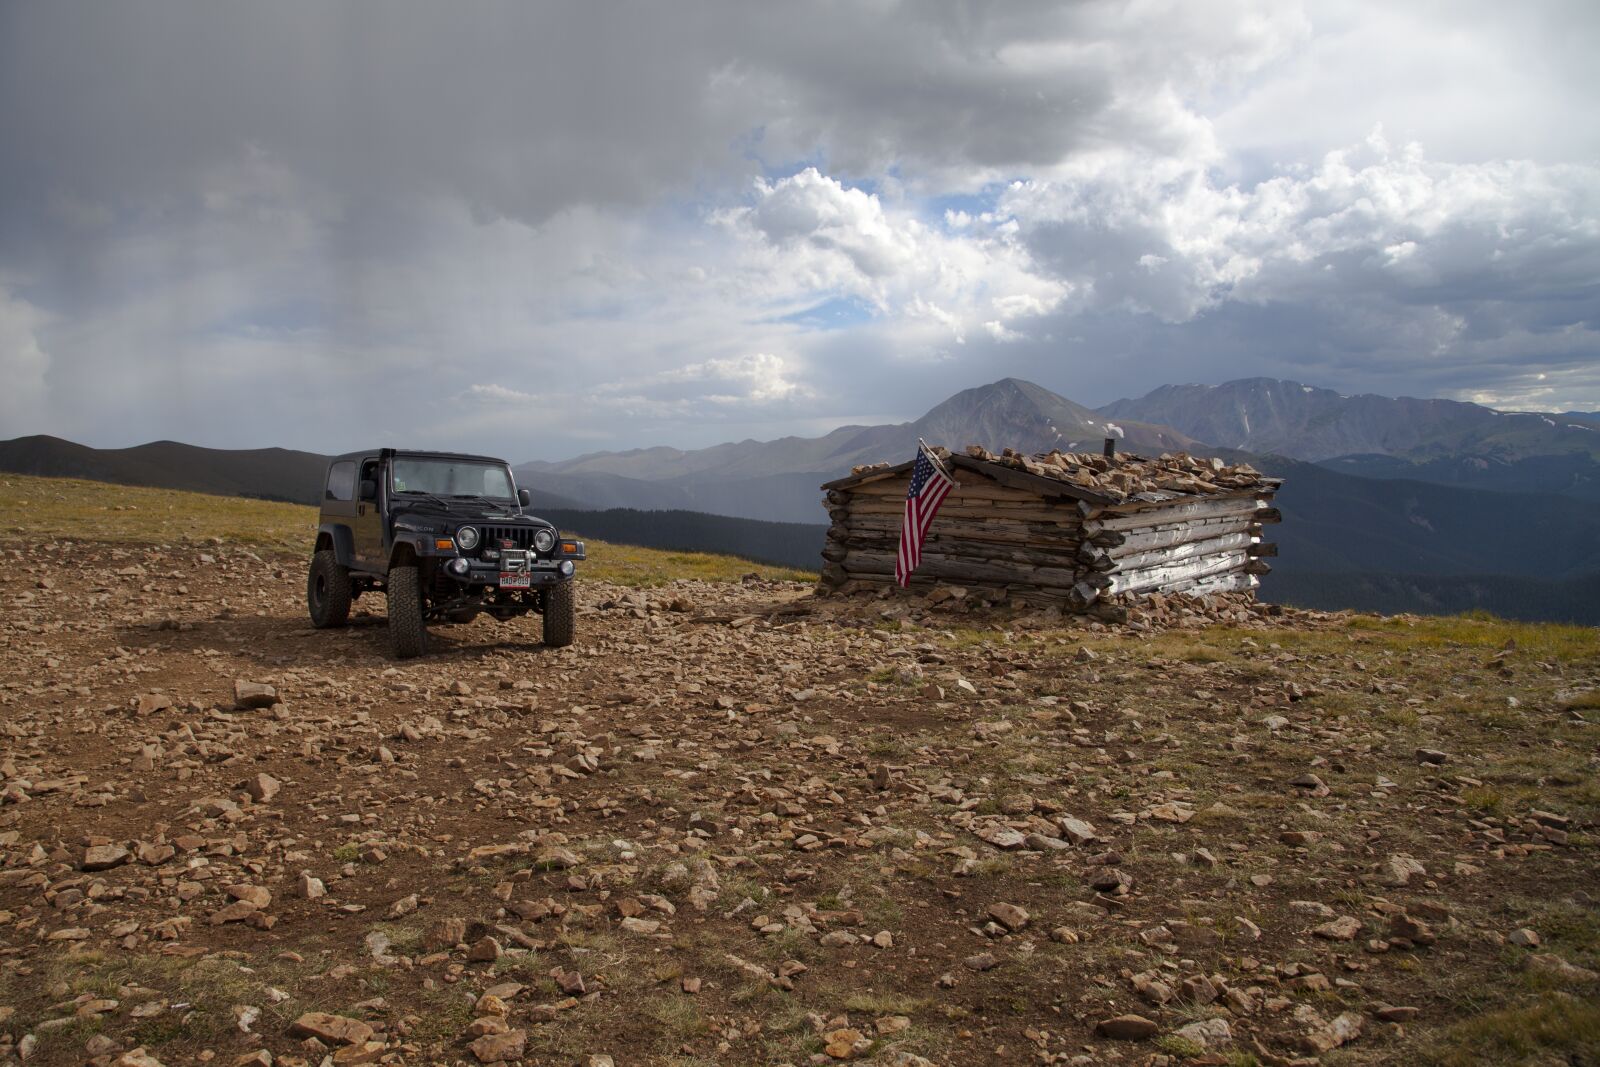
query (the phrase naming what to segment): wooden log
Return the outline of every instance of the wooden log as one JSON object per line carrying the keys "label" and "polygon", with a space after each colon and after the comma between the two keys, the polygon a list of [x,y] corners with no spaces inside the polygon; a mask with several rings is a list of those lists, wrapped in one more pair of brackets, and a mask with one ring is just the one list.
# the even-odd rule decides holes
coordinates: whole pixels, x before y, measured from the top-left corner
{"label": "wooden log", "polygon": [[1077,555],[1087,564],[1101,566],[1105,560],[1124,560],[1224,537],[1238,536],[1245,539],[1238,544],[1249,544],[1248,524],[1238,516],[1167,525],[1157,530],[1116,534],[1117,543],[1109,546],[1100,545],[1099,537],[1084,541]]}
{"label": "wooden log", "polygon": [[[1042,499],[1039,494],[992,484],[964,484],[948,493],[947,502],[1020,503],[1035,503]],[[909,486],[908,479],[897,483],[883,483],[855,491],[854,496],[860,500],[891,500],[900,502],[905,499]]]}
{"label": "wooden log", "polygon": [[[1025,523],[1002,519],[979,520],[948,517],[941,511],[934,521],[930,531],[967,538],[977,541],[1034,545],[1075,546],[1082,542],[1078,528],[1048,523]],[[866,535],[889,533],[897,536],[902,523],[898,516],[853,515],[829,528]]]}
{"label": "wooden log", "polygon": [[1111,575],[1110,592],[1115,593],[1136,593],[1175,588],[1181,584],[1243,568],[1246,562],[1241,553],[1229,551],[1194,558],[1163,566],[1154,566],[1131,572],[1116,572]]}
{"label": "wooden log", "polygon": [[[994,570],[996,574],[1004,572],[1008,579],[1028,582],[1060,578],[1064,575],[1081,576],[1088,572],[1071,557],[1056,557],[1043,564],[1028,560],[1012,560],[994,556],[975,556],[925,541],[921,556],[924,565],[935,563]],[[897,556],[897,546],[889,543],[865,544],[851,542],[845,544],[847,567],[861,560],[876,560],[891,567]]]}
{"label": "wooden log", "polygon": [[1225,516],[1182,523],[1165,525],[1155,529],[1129,531],[1123,534],[1120,543],[1108,549],[1108,553],[1114,557],[1131,555],[1234,533],[1248,534],[1249,521],[1244,516]]}
{"label": "wooden log", "polygon": [[1257,559],[1250,562],[1242,568],[1244,572],[1253,575],[1265,575],[1271,572],[1271,564],[1263,560]]}
{"label": "wooden log", "polygon": [[1161,566],[1229,550],[1235,550],[1243,564],[1251,539],[1248,534],[1240,531],[1141,552],[1122,555],[1110,552],[1108,559],[1118,572],[1133,572],[1156,566]]}
{"label": "wooden log", "polygon": [[[1051,507],[1047,502],[1039,501],[1032,504],[1001,502],[966,505],[947,500],[940,508],[937,516],[975,519],[1004,518],[1019,521],[1036,521],[1078,527],[1081,519],[1071,507]],[[884,500],[855,500],[847,509],[838,509],[848,514],[901,516],[904,510],[904,499],[898,501]]]}
{"label": "wooden log", "polygon": [[1279,553],[1277,543],[1270,543],[1258,542],[1250,546],[1247,554],[1254,558],[1269,557],[1277,557]]}
{"label": "wooden log", "polygon": [[[1094,581],[1076,570],[979,561],[930,555],[925,552],[916,573],[929,577],[944,579],[955,584],[970,582],[991,582],[1005,584],[1031,584],[1069,588],[1081,581]],[[850,551],[840,563],[850,575],[894,573],[896,560],[893,553]]]}
{"label": "wooden log", "polygon": [[1233,571],[1192,582],[1184,583],[1162,591],[1191,596],[1201,596],[1215,593],[1248,591],[1259,587],[1260,582],[1256,577],[1239,571]]}
{"label": "wooden log", "polygon": [[1171,510],[1196,505],[1256,502],[1256,490],[1242,490],[1197,494],[1156,491],[1166,499],[1150,500],[1131,499],[1119,504],[1106,505],[1104,518],[1109,519],[1133,516],[1137,514]]}
{"label": "wooden log", "polygon": [[[924,558],[962,559],[980,563],[1013,564],[1024,567],[1062,568],[1082,571],[1084,567],[1075,552],[1053,552],[1027,549],[1015,546],[992,546],[994,551],[978,554],[971,551],[969,542],[937,539],[931,536],[924,541],[922,552]],[[898,549],[898,539],[884,538],[879,539],[853,538],[834,546],[846,550],[894,556]]]}
{"label": "wooden log", "polygon": [[1156,525],[1176,523],[1180,520],[1240,515],[1250,516],[1254,521],[1277,521],[1261,519],[1262,514],[1275,509],[1264,508],[1250,495],[1237,496],[1223,496],[1143,507],[1136,511],[1108,510],[1096,518],[1087,520],[1083,524],[1086,535],[1091,536],[1102,531],[1128,531]]}

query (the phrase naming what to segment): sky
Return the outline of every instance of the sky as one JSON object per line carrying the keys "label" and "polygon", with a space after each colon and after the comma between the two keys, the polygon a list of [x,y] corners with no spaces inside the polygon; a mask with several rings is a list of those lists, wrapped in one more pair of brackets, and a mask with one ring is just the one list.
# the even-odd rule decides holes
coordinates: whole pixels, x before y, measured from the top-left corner
{"label": "sky", "polygon": [[1600,411],[1600,6],[1591,1],[1129,0],[1122,2],[595,2],[83,2],[0,0],[0,437],[47,433],[106,448],[168,438],[217,447],[283,446],[325,452],[378,445],[482,450],[518,461],[659,444],[685,448],[914,418],[957,390],[1015,375],[1092,406],[1168,384],[1270,375],[1353,393],[1449,397],[1511,408]]}

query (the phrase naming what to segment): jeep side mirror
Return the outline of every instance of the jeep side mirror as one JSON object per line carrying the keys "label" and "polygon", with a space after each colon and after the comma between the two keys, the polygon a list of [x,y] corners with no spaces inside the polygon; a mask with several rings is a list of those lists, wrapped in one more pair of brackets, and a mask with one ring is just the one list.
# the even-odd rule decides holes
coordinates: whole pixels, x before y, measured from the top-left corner
{"label": "jeep side mirror", "polygon": [[524,508],[531,507],[531,495],[528,489],[524,488],[518,490],[517,496],[520,505]]}
{"label": "jeep side mirror", "polygon": [[377,499],[377,485],[375,481],[371,479],[363,479],[360,483],[359,496],[362,501],[371,501]]}

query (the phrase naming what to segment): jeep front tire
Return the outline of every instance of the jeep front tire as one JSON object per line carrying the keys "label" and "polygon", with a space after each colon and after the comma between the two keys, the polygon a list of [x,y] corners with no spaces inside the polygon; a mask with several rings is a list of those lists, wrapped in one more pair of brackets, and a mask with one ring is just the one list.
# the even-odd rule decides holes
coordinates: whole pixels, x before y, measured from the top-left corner
{"label": "jeep front tire", "polygon": [[387,581],[387,604],[388,624],[395,656],[402,659],[418,657],[426,650],[426,632],[420,583],[419,569],[415,565],[390,567]]}
{"label": "jeep front tire", "polygon": [[575,633],[575,580],[570,579],[558,583],[545,591],[542,630],[543,643],[550,647],[567,647],[573,642]]}
{"label": "jeep front tire", "polygon": [[348,619],[352,597],[352,586],[349,571],[338,563],[336,554],[331,548],[315,551],[310,566],[307,585],[307,598],[309,613],[314,627],[319,629],[343,626]]}

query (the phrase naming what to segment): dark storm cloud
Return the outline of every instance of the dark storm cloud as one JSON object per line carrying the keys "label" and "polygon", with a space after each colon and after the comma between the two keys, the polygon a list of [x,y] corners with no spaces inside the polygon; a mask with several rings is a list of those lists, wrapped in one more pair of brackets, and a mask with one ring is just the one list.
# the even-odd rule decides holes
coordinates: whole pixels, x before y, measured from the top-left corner
{"label": "dark storm cloud", "polygon": [[[1008,4],[713,4],[151,3],[99,5],[66,2],[6,7],[0,45],[0,133],[6,144],[7,203],[162,204],[182,195],[195,176],[248,146],[261,149],[313,185],[353,199],[409,194],[462,197],[480,211],[537,221],[570,203],[648,202],[681,183],[738,169],[737,142],[785,167],[819,149],[864,173],[890,165],[1021,168],[1049,165],[1082,144],[1169,136],[1154,118],[1128,106],[1150,87],[1128,80],[1103,45],[1128,35],[1104,5]],[[1084,56],[1069,67],[1029,63],[1025,52],[1055,42],[1080,42]],[[1253,47],[1249,39],[1220,42],[1227,53]],[[1169,61],[1185,55],[1174,40]]]}

